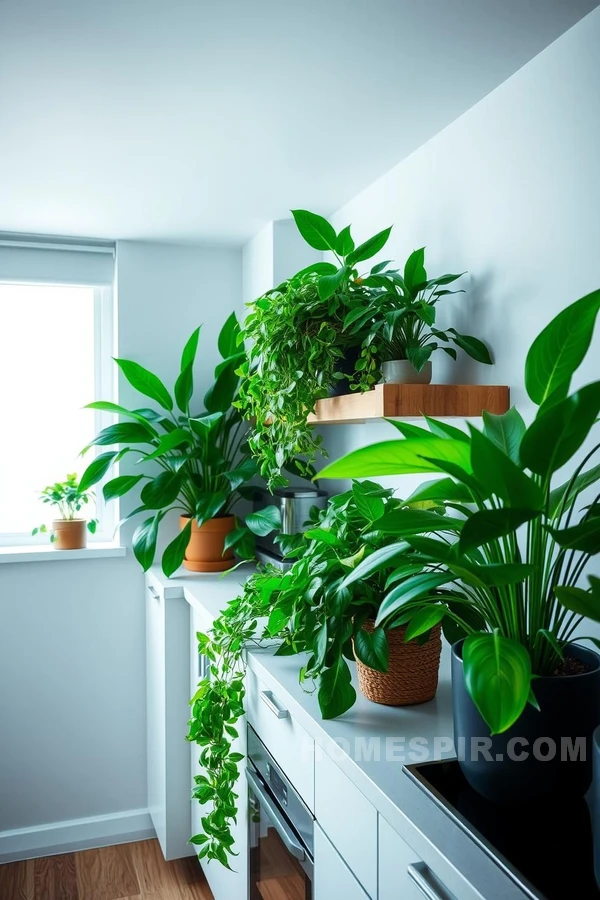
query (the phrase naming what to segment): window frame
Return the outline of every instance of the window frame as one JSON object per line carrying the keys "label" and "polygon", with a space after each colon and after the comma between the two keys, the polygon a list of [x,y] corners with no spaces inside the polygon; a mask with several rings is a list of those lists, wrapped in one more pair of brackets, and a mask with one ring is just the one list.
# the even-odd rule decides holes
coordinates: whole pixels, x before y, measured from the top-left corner
{"label": "window frame", "polygon": [[[58,287],[81,287],[93,289],[94,317],[94,396],[93,400],[114,400],[116,396],[116,382],[114,370],[115,338],[113,291],[112,286],[86,283],[75,285],[66,282],[6,279],[0,278],[0,285],[23,284],[41,287],[45,286]],[[95,488],[98,524],[96,532],[87,534],[88,544],[113,543],[117,540],[116,527],[118,520],[118,501],[107,504],[104,500],[101,481]],[[0,531],[0,547],[34,547],[50,543],[49,534],[37,534]],[[94,431],[96,435],[101,429],[114,422],[114,416],[110,413],[94,410]],[[92,447],[85,456],[86,465],[107,448]],[[119,472],[113,472],[110,477],[114,477]]]}

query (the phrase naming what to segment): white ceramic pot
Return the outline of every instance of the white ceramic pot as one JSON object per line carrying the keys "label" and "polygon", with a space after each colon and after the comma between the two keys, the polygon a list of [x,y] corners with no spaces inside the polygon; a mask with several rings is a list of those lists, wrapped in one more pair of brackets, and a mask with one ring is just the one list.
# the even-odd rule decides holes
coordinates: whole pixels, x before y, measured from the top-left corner
{"label": "white ceramic pot", "polygon": [[398,384],[430,384],[432,377],[432,364],[429,360],[419,373],[409,360],[391,360],[381,363],[382,379],[383,383]]}

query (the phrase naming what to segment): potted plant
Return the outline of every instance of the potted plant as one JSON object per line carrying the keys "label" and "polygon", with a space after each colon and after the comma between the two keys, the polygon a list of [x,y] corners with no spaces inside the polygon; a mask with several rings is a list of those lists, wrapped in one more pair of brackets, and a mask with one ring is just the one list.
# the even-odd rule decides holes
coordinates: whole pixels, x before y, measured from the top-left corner
{"label": "potted plant", "polygon": [[[87,538],[87,531],[93,534],[96,530],[97,522],[95,518],[88,520],[78,515],[81,511],[93,498],[93,493],[81,487],[76,474],[67,474],[65,481],[56,483],[48,486],[41,491],[40,498],[44,504],[48,504],[57,510],[58,516],[51,522],[50,539],[60,551],[86,548]],[[47,524],[43,524],[33,529],[32,534],[47,533],[48,529]]]}
{"label": "potted plant", "polygon": [[162,557],[163,572],[170,577],[182,564],[191,571],[204,572],[224,571],[232,566],[234,549],[242,559],[254,558],[254,534],[267,535],[278,525],[278,511],[273,507],[247,515],[244,522],[234,514],[234,505],[239,498],[248,495],[248,484],[256,473],[256,465],[251,457],[246,438],[246,427],[240,412],[234,406],[239,380],[236,370],[245,356],[236,315],[232,313],[219,333],[218,348],[222,359],[215,370],[215,380],[204,396],[204,409],[199,411],[193,399],[194,383],[193,371],[201,328],[194,330],[183,350],[179,375],[171,392],[157,376],[134,361],[117,359],[118,366],[131,385],[141,394],[151,399],[158,408],[128,410],[111,402],[99,401],[89,404],[89,408],[112,412],[127,420],[104,428],[88,446],[125,446],[99,454],[82,475],[80,487],[85,490],[97,483],[127,454],[135,454],[137,463],[144,466],[139,474],[119,475],[103,485],[103,496],[109,501],[139,489],[141,504],[125,518],[146,516],[133,535],[134,554],[146,572],[154,561],[160,523],[170,511],[180,513],[181,532],[166,548]]}
{"label": "potted plant", "polygon": [[448,285],[457,281],[462,275],[448,274],[429,279],[424,264],[425,247],[411,253],[402,271],[375,266],[369,275],[359,279],[360,284],[371,289],[365,296],[366,302],[349,311],[344,325],[350,334],[359,336],[368,328],[368,338],[362,342],[368,359],[376,354],[383,381],[388,383],[427,384],[431,382],[432,368],[430,357],[438,347],[455,360],[457,356],[455,345],[476,361],[486,364],[493,364],[487,346],[478,339],[449,328],[444,331],[435,327],[437,306],[442,297],[463,292],[448,289]]}
{"label": "potted plant", "polygon": [[348,313],[365,302],[370,288],[360,285],[356,266],[381,250],[390,235],[389,227],[356,248],[348,227],[337,233],[327,219],[305,210],[293,210],[292,214],[301,234],[313,249],[333,251],[338,263],[318,262],[302,270],[252,303],[244,325],[244,334],[248,342],[248,358],[239,369],[242,379],[239,404],[245,415],[253,424],[250,446],[270,487],[287,482],[280,470],[291,460],[298,457],[310,465],[322,449],[322,439],[307,422],[307,416],[318,401],[336,391],[336,385],[349,380],[354,389],[369,390],[378,380],[376,362],[360,349],[369,329],[349,331],[346,327]]}
{"label": "potted plant", "polygon": [[[461,767],[472,786],[487,798],[500,803],[524,803],[549,797],[583,796],[591,781],[592,732],[600,722],[600,656],[573,641],[583,620],[600,621],[600,579],[587,572],[590,560],[600,551],[600,506],[595,486],[600,478],[600,466],[590,464],[600,445],[584,446],[597,424],[600,407],[600,382],[592,382],[569,395],[571,379],[587,353],[600,303],[600,291],[595,291],[563,310],[532,343],[525,365],[525,387],[538,412],[529,427],[514,408],[502,416],[485,415],[483,431],[470,426],[467,434],[445,423],[429,420],[429,430],[396,423],[406,438],[365,447],[328,466],[318,477],[332,478],[432,472],[446,476],[422,487],[416,497],[455,508],[458,534],[452,542],[433,526],[427,535],[402,536],[426,571],[414,575],[401,573],[380,606],[376,624],[427,619],[429,624],[446,620],[458,628],[452,659],[455,730]],[[556,473],[570,463],[570,475],[563,481]]]}
{"label": "potted plant", "polygon": [[189,739],[201,745],[204,773],[195,779],[194,798],[213,806],[203,821],[205,832],[192,838],[201,856],[227,863],[227,855],[233,852],[228,823],[236,814],[234,790],[241,756],[232,749],[237,723],[244,712],[245,646],[278,641],[276,653],[286,655],[309,653],[308,662],[300,668],[300,681],[317,680],[318,699],[323,718],[337,717],[352,707],[356,699],[348,660],[356,659],[361,689],[370,700],[391,705],[417,704],[432,698],[436,693],[441,646],[439,620],[430,626],[417,621],[407,628],[390,621],[389,628],[376,627],[374,621],[386,589],[385,569],[393,569],[402,557],[406,566],[421,569],[421,563],[412,564],[410,545],[397,546],[395,528],[390,531],[380,525],[386,519],[404,522],[405,533],[421,532],[429,516],[440,518],[440,527],[456,528],[452,520],[439,511],[425,511],[392,497],[393,492],[370,482],[354,483],[350,491],[330,499],[326,510],[312,510],[310,528],[301,534],[278,538],[288,559],[294,559],[293,567],[285,573],[271,566],[249,577],[239,597],[230,602],[213,624],[210,634],[198,634],[199,652],[211,661],[211,675],[201,681],[191,703]]}

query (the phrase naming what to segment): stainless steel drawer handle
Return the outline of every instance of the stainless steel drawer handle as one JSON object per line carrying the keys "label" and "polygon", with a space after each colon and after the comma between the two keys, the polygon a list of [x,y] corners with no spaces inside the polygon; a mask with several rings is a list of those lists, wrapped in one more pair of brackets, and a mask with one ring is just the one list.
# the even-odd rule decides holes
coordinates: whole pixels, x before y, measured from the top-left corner
{"label": "stainless steel drawer handle", "polygon": [[268,690],[264,690],[259,693],[261,699],[272,713],[279,719],[288,718],[289,714],[288,710],[283,707],[281,707],[275,698],[272,691]]}
{"label": "stainless steel drawer handle", "polygon": [[148,585],[147,589],[150,595],[153,599],[158,600],[160,599],[160,596],[158,592],[152,585]]}
{"label": "stainless steel drawer handle", "polygon": [[428,877],[429,870],[424,862],[416,862],[418,863],[408,865],[407,870],[409,876],[423,895],[429,900],[454,900],[454,896],[444,890],[442,894],[431,883]]}

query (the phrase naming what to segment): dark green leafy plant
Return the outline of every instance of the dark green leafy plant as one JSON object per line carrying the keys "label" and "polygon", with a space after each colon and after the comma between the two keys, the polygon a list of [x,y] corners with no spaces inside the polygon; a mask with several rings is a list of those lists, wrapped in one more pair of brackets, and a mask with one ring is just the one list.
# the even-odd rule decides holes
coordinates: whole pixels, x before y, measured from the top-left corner
{"label": "dark green leafy plant", "polygon": [[[413,498],[442,504],[456,511],[456,538],[452,540],[439,528],[432,527],[429,536],[397,535],[414,550],[413,560],[424,568],[416,575],[401,573],[381,605],[376,624],[410,622],[422,616],[458,625],[455,638],[467,633],[463,654],[466,688],[493,734],[505,731],[518,720],[528,702],[535,704],[535,677],[553,674],[560,667],[565,648],[585,618],[600,622],[600,579],[588,574],[588,585],[581,584],[591,558],[600,553],[600,498],[595,487],[600,479],[600,465],[590,465],[600,445],[582,448],[596,426],[600,409],[600,382],[592,382],[569,395],[571,379],[587,353],[600,303],[600,291],[595,291],[563,310],[537,337],[526,356],[525,381],[528,394],[539,410],[528,428],[515,408],[501,416],[485,414],[483,431],[470,427],[468,435],[445,423],[427,419],[429,429],[395,423],[405,439],[378,443],[350,454],[324,469],[318,477],[335,478],[421,473],[443,474],[443,478],[423,485]],[[557,480],[557,473],[578,454],[569,478]],[[389,515],[378,526],[392,530],[397,526]],[[586,490],[590,499],[581,505]]]}
{"label": "dark green leafy plant", "polygon": [[[120,475],[104,484],[103,493],[107,502],[140,488],[141,504],[123,520],[142,515],[147,516],[132,536],[134,553],[145,572],[154,561],[160,523],[169,512],[176,511],[189,518],[189,522],[164,551],[161,567],[168,577],[182,564],[191,533],[192,519],[200,526],[211,518],[230,515],[238,498],[249,495],[248,484],[258,471],[247,444],[247,426],[235,404],[239,383],[236,371],[246,357],[236,316],[232,313],[219,333],[218,347],[222,360],[216,367],[214,382],[204,396],[204,409],[199,410],[193,400],[194,382],[193,372],[201,328],[194,330],[183,350],[179,375],[171,393],[156,375],[134,361],[117,359],[117,364],[132,387],[155,403],[158,408],[128,410],[111,402],[99,401],[89,404],[89,408],[111,412],[127,420],[104,428],[83,452],[94,446],[126,446],[100,453],[82,475],[80,489],[85,490],[97,483],[127,454],[135,453],[137,463],[148,466],[141,474]],[[238,519],[235,530],[225,537],[225,550],[232,546],[243,560],[254,556],[254,534],[266,535],[279,524],[277,509],[271,508],[247,515],[245,523]]]}
{"label": "dark green leafy plant", "polygon": [[[76,473],[67,474],[65,481],[56,483],[48,486],[41,491],[40,496],[41,501],[56,508],[57,512],[56,518],[66,521],[77,519],[82,510],[94,497],[93,492],[84,489],[80,486]],[[98,519],[94,518],[87,521],[87,527],[91,534],[96,532]],[[46,523],[32,530],[32,535],[49,532]],[[50,531],[50,541],[55,541],[54,534]]]}
{"label": "dark green leafy plant", "polygon": [[376,360],[408,360],[419,372],[439,347],[456,361],[457,355],[452,343],[478,362],[493,364],[488,349],[480,340],[470,335],[464,335],[452,328],[443,331],[435,327],[438,302],[445,296],[464,292],[447,289],[449,285],[457,281],[462,275],[448,274],[429,279],[424,264],[425,248],[419,248],[409,256],[402,273],[398,270],[386,268],[387,263],[376,265],[369,275],[360,279],[361,285],[370,289],[366,296],[366,303],[355,305],[346,316],[344,327],[350,335],[360,335],[368,328],[368,339],[363,342],[364,349],[368,351],[368,358],[376,352]]}

